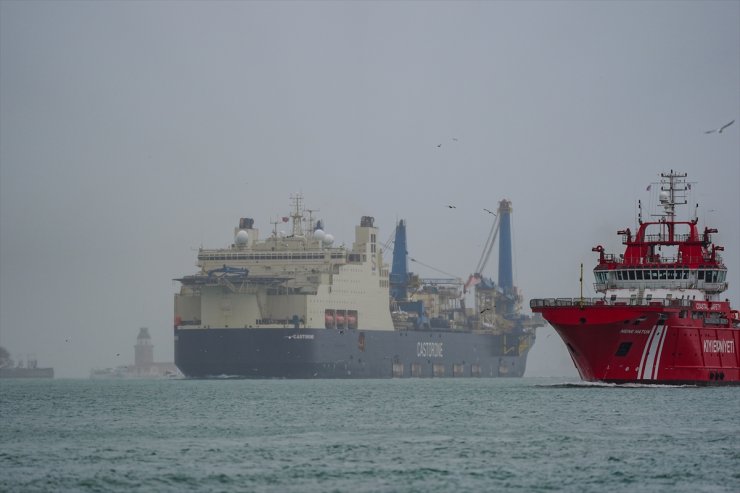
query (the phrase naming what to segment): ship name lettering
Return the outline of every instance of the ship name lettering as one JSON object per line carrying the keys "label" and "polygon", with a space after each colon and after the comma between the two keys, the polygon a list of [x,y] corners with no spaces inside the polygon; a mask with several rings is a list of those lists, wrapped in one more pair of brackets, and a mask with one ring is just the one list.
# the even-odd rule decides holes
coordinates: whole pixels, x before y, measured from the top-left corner
{"label": "ship name lettering", "polygon": [[443,358],[443,343],[421,342],[417,342],[417,357],[424,357]]}
{"label": "ship name lettering", "polygon": [[295,339],[310,340],[314,339],[314,334],[294,334],[286,337],[289,339]]}
{"label": "ship name lettering", "polygon": [[733,340],[704,340],[704,353],[735,353],[735,345]]}
{"label": "ship name lettering", "polygon": [[709,307],[707,303],[701,302],[697,302],[695,305],[695,309],[700,310],[709,310]]}
{"label": "ship name lettering", "polygon": [[649,334],[651,330],[647,329],[622,329],[619,333],[626,334]]}

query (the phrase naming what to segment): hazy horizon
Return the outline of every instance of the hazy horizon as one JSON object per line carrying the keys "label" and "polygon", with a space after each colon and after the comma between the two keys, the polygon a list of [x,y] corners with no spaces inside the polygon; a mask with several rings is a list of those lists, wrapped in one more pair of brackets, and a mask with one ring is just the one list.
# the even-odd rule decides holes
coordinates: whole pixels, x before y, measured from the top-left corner
{"label": "hazy horizon", "polygon": [[[740,307],[740,122],[719,133],[704,133],[740,117],[740,2],[58,2],[0,1],[0,343],[16,357],[34,353],[41,366],[54,366],[57,377],[87,377],[91,368],[131,364],[138,327],[149,327],[156,361],[172,361],[173,296],[180,286],[172,279],[195,272],[196,248],[228,246],[239,217],[253,217],[263,237],[271,230],[270,219],[288,213],[290,193],[301,192],[339,244],[351,242],[361,215],[374,216],[383,241],[391,237],[397,219],[407,219],[410,257],[465,279],[475,267],[492,222],[489,214],[503,198],[513,201],[514,280],[525,296],[525,312],[530,298],[578,296],[580,263],[584,263],[586,295],[592,296],[593,245],[602,244],[610,254],[622,252],[617,230],[635,226],[637,200],[650,205],[649,185],[670,169],[688,173],[693,184],[689,204],[699,203],[699,224],[716,226],[731,289],[722,295]],[[578,376],[559,338],[550,327],[542,329],[528,361],[528,375]],[[438,273],[413,262],[409,268],[427,278]],[[495,258],[483,274],[497,278]]]}

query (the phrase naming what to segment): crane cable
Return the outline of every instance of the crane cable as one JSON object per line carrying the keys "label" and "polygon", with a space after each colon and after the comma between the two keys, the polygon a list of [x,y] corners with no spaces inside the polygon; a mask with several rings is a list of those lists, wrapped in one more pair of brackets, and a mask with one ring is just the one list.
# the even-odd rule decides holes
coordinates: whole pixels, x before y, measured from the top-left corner
{"label": "crane cable", "polygon": [[437,272],[441,273],[457,280],[461,280],[458,276],[446,272],[436,268],[417,260],[418,259],[410,258],[409,256],[409,260],[416,263],[433,270]]}
{"label": "crane cable", "polygon": [[492,252],[493,246],[496,240],[498,234],[499,228],[499,215],[495,215],[495,219],[480,258],[476,267],[475,274],[481,274],[488,262],[490,258]]}

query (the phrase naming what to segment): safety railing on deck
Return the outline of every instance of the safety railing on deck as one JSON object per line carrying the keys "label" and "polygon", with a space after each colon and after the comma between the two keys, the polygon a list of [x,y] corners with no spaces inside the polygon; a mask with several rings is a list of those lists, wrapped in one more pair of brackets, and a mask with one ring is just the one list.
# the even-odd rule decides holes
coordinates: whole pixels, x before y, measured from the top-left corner
{"label": "safety railing on deck", "polygon": [[544,307],[595,306],[603,305],[608,306],[658,306],[687,307],[691,307],[691,300],[687,299],[668,299],[644,298],[640,299],[636,298],[617,298],[613,299],[595,298],[548,298],[544,299],[534,299],[530,300],[530,308]]}
{"label": "safety railing on deck", "polygon": [[707,264],[708,268],[717,265],[723,265],[722,255],[715,253],[713,261],[711,254],[696,256],[684,255],[667,257],[669,256],[652,255],[626,261],[623,257],[623,254],[618,255],[611,253],[604,253],[603,258],[606,263],[611,263],[635,266],[663,267],[676,264],[678,266],[694,264]]}

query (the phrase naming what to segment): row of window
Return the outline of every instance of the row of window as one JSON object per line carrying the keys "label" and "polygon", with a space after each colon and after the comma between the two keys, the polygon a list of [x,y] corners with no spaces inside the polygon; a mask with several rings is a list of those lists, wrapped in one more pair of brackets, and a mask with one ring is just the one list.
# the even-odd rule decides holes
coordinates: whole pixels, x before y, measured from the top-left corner
{"label": "row of window", "polygon": [[726,281],[726,270],[697,270],[694,277],[693,272],[686,269],[652,269],[648,270],[634,269],[628,270],[602,271],[595,272],[596,283],[606,283],[610,281],[671,280],[694,280],[705,281],[709,283],[721,283]]}
{"label": "row of window", "polygon": [[[204,254],[198,255],[198,260],[215,260],[217,261],[232,260],[322,260],[326,258],[326,253],[308,253],[288,252],[280,253],[276,252],[254,253],[249,253],[236,252],[232,253]],[[345,258],[345,253],[331,253],[330,257],[333,259],[340,259]]]}

